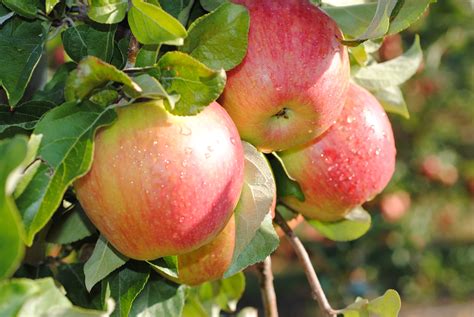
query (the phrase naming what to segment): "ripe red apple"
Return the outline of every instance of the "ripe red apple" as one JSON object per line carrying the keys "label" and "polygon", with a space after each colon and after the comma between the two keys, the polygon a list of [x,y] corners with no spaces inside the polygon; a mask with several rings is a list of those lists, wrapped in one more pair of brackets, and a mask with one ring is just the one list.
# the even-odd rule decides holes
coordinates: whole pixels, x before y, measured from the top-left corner
{"label": "ripe red apple", "polygon": [[128,257],[141,260],[155,259],[163,256],[183,254],[199,248],[213,239],[226,225],[238,201],[243,182],[244,157],[242,145],[236,127],[224,109],[214,102],[196,116],[173,116],[166,111],[160,101],[153,101],[118,109],[118,119],[114,124],[99,131],[96,137],[94,159],[90,172],[75,183],[77,196],[86,213],[99,230],[115,248]]}
{"label": "ripe red apple", "polygon": [[178,256],[178,269],[179,275],[178,279],[170,278],[172,280],[181,284],[196,285],[221,278],[231,264],[233,256],[235,244],[235,219],[233,215],[225,227],[212,241],[196,250]]}
{"label": "ripe red apple", "polygon": [[302,202],[293,197],[283,198],[287,204],[307,217],[327,221],[334,221],[340,219],[353,208],[372,198],[381,191],[387,184],[394,172],[396,151],[393,134],[390,123],[382,107],[372,94],[360,87],[352,84],[349,89],[348,96],[343,112],[337,122],[324,134],[306,146],[282,152],[280,155],[289,173],[300,184],[306,200]]}
{"label": "ripe red apple", "polygon": [[233,0],[237,3],[245,5],[250,11],[250,25],[247,55],[238,67],[228,72],[227,84],[220,101],[235,123],[242,138],[256,146],[260,151],[267,152],[288,149],[308,142],[324,132],[337,118],[342,110],[349,82],[349,64],[347,50],[339,41],[342,36],[337,24],[320,9],[310,4],[309,0]]}

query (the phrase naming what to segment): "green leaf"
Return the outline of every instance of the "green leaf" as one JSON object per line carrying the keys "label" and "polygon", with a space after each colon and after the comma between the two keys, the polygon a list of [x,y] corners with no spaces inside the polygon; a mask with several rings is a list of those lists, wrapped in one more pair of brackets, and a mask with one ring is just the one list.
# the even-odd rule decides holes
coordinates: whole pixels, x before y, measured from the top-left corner
{"label": "green leaf", "polygon": [[41,1],[39,0],[27,0],[29,1],[21,0],[2,0],[2,4],[9,8],[11,10],[24,17],[29,18],[36,18],[37,13],[42,7]]}
{"label": "green leaf", "polygon": [[73,26],[69,28],[62,33],[62,39],[65,51],[74,61],[78,62],[88,55],[97,57],[106,62],[111,62],[114,53],[115,45],[114,38],[117,27],[116,25],[84,24],[77,26]]}
{"label": "green leaf", "polygon": [[387,87],[397,86],[402,84],[414,75],[418,69],[422,61],[422,51],[420,45],[419,37],[417,35],[411,48],[402,55],[396,58],[383,63],[375,63],[354,71],[353,77],[354,81],[364,87],[372,91],[384,89]]}
{"label": "green leaf", "polygon": [[115,300],[116,304],[115,311],[110,315],[113,317],[125,317],[129,316],[130,310],[135,299],[144,288],[149,278],[150,274],[149,266],[142,262],[135,262],[131,265],[128,265],[110,275],[107,279],[103,280],[102,287],[106,287],[110,289],[110,296]]}
{"label": "green leaf", "polygon": [[49,27],[38,20],[31,22],[18,18],[12,18],[0,28],[0,45],[1,49],[0,60],[0,84],[5,90],[11,106],[15,106],[20,101],[31,78],[33,72],[41,58],[46,40]]}
{"label": "green leaf", "polygon": [[245,156],[244,182],[240,198],[237,206],[234,212],[236,224],[236,238],[233,259],[236,260],[255,236],[266,216],[270,212],[276,193],[276,186],[272,171],[267,160],[263,154],[257,151],[257,149],[247,142],[242,142]]}
{"label": "green leaf", "polygon": [[93,139],[97,128],[110,124],[117,117],[112,107],[104,108],[88,102],[78,105],[71,103],[67,103],[51,110],[39,121],[33,133],[35,135],[42,135],[41,143],[37,154],[41,161],[36,173],[29,184],[17,199],[17,204],[23,219],[26,230],[26,243],[31,246],[35,234],[47,223],[62,201],[62,197],[68,187],[77,178],[85,174],[91,166],[93,153]]}
{"label": "green leaf", "polygon": [[177,51],[169,52],[162,56],[158,63],[158,66],[161,74],[159,80],[169,95],[177,95],[181,96],[174,106],[165,100],[165,105],[168,111],[176,115],[193,115],[198,113],[219,97],[223,90],[226,82],[226,75],[224,70],[217,71],[213,70],[186,54]]}
{"label": "green leaf", "polygon": [[5,317],[29,317],[31,316],[66,317],[106,317],[110,313],[100,311],[88,310],[78,307],[73,306],[70,301],[66,298],[61,290],[57,288],[53,279],[49,278],[35,280],[21,279],[6,280],[0,283],[0,301],[3,305],[0,306],[0,316]]}
{"label": "green leaf", "polygon": [[90,291],[94,285],[106,277],[112,272],[123,265],[128,261],[128,258],[116,251],[104,237],[100,236],[98,240],[91,256],[84,266],[85,284],[88,291]]}
{"label": "green leaf", "polygon": [[112,24],[121,22],[125,17],[128,7],[128,0],[89,0],[88,13],[89,18],[94,21],[104,24]]}
{"label": "green leaf", "polygon": [[267,215],[253,238],[237,259],[234,259],[232,264],[223,277],[228,277],[233,275],[249,266],[262,261],[274,251],[279,246],[279,239],[273,226],[271,215],[267,213]]}
{"label": "green leaf", "polygon": [[162,100],[160,99],[165,99],[170,106],[170,108],[175,108],[176,102],[178,102],[181,96],[177,95],[169,95],[167,92],[157,79],[147,74],[143,74],[134,78],[134,82],[140,86],[142,92],[137,94],[130,90],[126,90],[126,92],[135,98],[144,98],[157,99]]}
{"label": "green leaf", "polygon": [[404,0],[401,9],[395,18],[391,21],[389,30],[387,35],[398,33],[408,28],[412,24],[418,20],[428,8],[430,4],[436,2],[436,0]]}
{"label": "green leaf", "polygon": [[126,65],[128,60],[128,48],[130,43],[130,39],[129,35],[124,37],[117,42],[117,40],[114,45],[114,53],[111,60],[110,64],[114,65],[116,68],[121,69],[125,68]]}
{"label": "green leaf", "polygon": [[55,220],[52,226],[49,230],[46,239],[49,243],[66,244],[71,243],[92,235],[96,233],[97,230],[87,217],[80,205],[76,205],[70,210],[66,211]]}
{"label": "green leaf", "polygon": [[236,310],[238,301],[241,297],[245,290],[245,277],[244,273],[240,272],[230,277],[213,282],[213,283],[218,285],[219,292],[215,298],[221,309],[222,309],[228,312],[232,312]]}
{"label": "green leaf", "polygon": [[138,67],[143,67],[152,66],[156,64],[158,57],[159,51],[161,46],[159,45],[145,45],[140,48],[140,49],[137,55],[136,61],[135,62],[135,66]]}
{"label": "green leaf", "polygon": [[45,0],[45,5],[46,13],[49,14],[51,13],[54,8],[60,1],[61,0]]}
{"label": "green leaf", "polygon": [[194,3],[194,0],[183,0],[179,1],[173,0],[160,0],[160,4],[162,8],[176,18],[185,26],[186,26],[189,16],[192,7]]}
{"label": "green leaf", "polygon": [[248,41],[248,35],[250,19],[247,9],[243,6],[227,3],[221,6],[216,10],[200,18],[193,22],[188,31],[188,35],[181,50],[189,54],[213,69],[222,69],[229,70],[239,65],[245,56],[247,51]]}
{"label": "green leaf", "polygon": [[153,269],[166,277],[170,277],[173,278],[178,279],[178,257],[176,256],[167,256],[155,260],[153,261],[147,261],[149,264]]}
{"label": "green leaf", "polygon": [[276,153],[271,153],[273,154],[269,158],[275,178],[277,189],[277,197],[293,196],[297,198],[298,200],[302,201],[306,200],[300,186],[295,180],[291,178],[285,167],[283,162],[280,158]]}
{"label": "green leaf", "polygon": [[224,3],[228,2],[228,0],[200,0],[200,3],[203,8],[207,11],[212,11],[214,10]]}
{"label": "green leaf", "polygon": [[42,90],[36,91],[31,100],[38,101],[42,101],[50,103],[54,105],[59,105],[65,102],[64,91],[66,80],[69,74],[72,70],[76,68],[76,64],[72,62],[62,65],[54,74],[52,79],[48,82]]}
{"label": "green leaf", "polygon": [[50,103],[45,101],[29,101],[20,105],[13,109],[6,105],[0,105],[0,133],[2,133],[8,129],[13,128],[19,128],[25,130],[30,130],[34,129],[34,128],[41,117],[54,106]]}
{"label": "green leaf", "polygon": [[369,230],[371,225],[371,219],[370,214],[365,211],[362,207],[355,208],[342,220],[334,222],[324,222],[317,220],[307,220],[309,224],[326,237],[334,241],[351,241],[359,238]]}
{"label": "green leaf", "polygon": [[132,0],[133,5],[128,14],[128,21],[132,32],[139,42],[143,44],[157,44],[182,45],[184,39],[187,35],[186,30],[180,22],[159,7],[141,0]]}
{"label": "green leaf", "polygon": [[1,243],[0,252],[0,279],[10,276],[19,265],[24,253],[24,249],[23,238],[24,234],[20,216],[12,198],[10,196],[13,190],[12,186],[8,184],[10,177],[21,164],[27,155],[27,143],[26,138],[18,136],[12,139],[8,139],[0,142],[0,175],[0,239]]}
{"label": "green leaf", "polygon": [[95,89],[103,86],[110,81],[121,83],[135,91],[140,93],[141,89],[135,82],[123,72],[93,56],[88,56],[79,63],[77,70],[72,72],[67,79],[65,90],[65,96],[67,101],[82,100],[88,96]]}
{"label": "green leaf", "polygon": [[386,87],[382,89],[373,91],[372,92],[378,100],[379,100],[386,111],[398,114],[407,119],[410,117],[408,110],[407,105],[404,99],[403,94],[401,90],[398,86],[393,86],[391,87]]}
{"label": "green leaf", "polygon": [[344,317],[367,317],[371,316],[376,317],[397,317],[401,308],[401,300],[399,294],[394,290],[391,289],[386,291],[384,295],[373,300],[369,302],[369,301],[365,299],[359,298],[352,304],[343,310]]}
{"label": "green leaf", "polygon": [[171,317],[181,316],[183,310],[185,297],[185,286],[179,286],[162,278],[158,279],[150,279],[142,291],[135,300],[130,311],[130,317],[146,317],[150,316]]}

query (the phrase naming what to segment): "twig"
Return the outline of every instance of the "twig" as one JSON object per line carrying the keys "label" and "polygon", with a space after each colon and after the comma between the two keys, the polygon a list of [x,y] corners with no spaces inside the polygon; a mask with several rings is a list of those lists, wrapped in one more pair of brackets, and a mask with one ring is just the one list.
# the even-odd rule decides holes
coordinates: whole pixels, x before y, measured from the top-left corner
{"label": "twig", "polygon": [[278,317],[277,299],[276,298],[273,282],[273,275],[271,265],[271,257],[269,256],[262,262],[257,264],[257,269],[259,273],[260,288],[264,307],[265,317]]}
{"label": "twig", "polygon": [[329,303],[314,269],[308,254],[302,243],[299,238],[295,235],[293,231],[288,225],[284,219],[278,211],[276,211],[274,220],[280,227],[284,232],[286,236],[293,248],[303,267],[304,271],[306,275],[311,288],[311,292],[313,299],[317,301],[321,310],[324,316],[336,317],[339,312],[338,310],[334,310]]}
{"label": "twig", "polygon": [[137,55],[140,48],[139,42],[138,41],[134,35],[133,37],[133,33],[130,38],[130,42],[128,50],[127,67],[125,68],[130,68],[134,66],[132,65],[135,65]]}

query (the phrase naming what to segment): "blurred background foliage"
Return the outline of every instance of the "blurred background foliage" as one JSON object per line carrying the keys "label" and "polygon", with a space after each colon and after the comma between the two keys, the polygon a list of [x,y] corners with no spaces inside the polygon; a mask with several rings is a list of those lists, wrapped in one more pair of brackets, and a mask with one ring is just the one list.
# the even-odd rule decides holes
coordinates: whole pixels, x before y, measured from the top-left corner
{"label": "blurred background foliage", "polygon": [[[398,148],[396,173],[384,193],[365,206],[372,214],[373,226],[367,234],[358,240],[347,243],[337,243],[324,240],[309,226],[302,224],[295,228],[311,255],[314,264],[333,307],[342,307],[352,302],[357,295],[369,298],[382,294],[385,289],[394,288],[401,294],[404,307],[419,306],[425,307],[463,302],[473,305],[474,291],[474,21],[474,2],[466,0],[438,0],[420,20],[401,35],[387,38],[379,53],[380,60],[390,59],[398,55],[411,44],[415,35],[420,33],[424,55],[424,62],[417,75],[403,87],[411,118],[407,120],[395,115],[390,115]],[[304,274],[290,246],[282,238],[282,244],[273,258],[276,288],[281,316],[316,316],[317,308],[311,297]],[[255,286],[248,286],[241,305],[260,306],[257,281],[254,274],[248,273],[248,283]],[[474,306],[469,306],[467,316],[474,314]],[[440,311],[443,316],[462,316]],[[412,316],[429,316],[425,312]]]}

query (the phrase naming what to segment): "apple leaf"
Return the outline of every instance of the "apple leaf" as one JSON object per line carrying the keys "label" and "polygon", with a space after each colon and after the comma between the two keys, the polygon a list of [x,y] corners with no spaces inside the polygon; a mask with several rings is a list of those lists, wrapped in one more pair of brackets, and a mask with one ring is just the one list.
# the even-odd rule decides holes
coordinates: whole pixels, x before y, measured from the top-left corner
{"label": "apple leaf", "polygon": [[277,197],[293,196],[301,201],[306,200],[299,184],[293,179],[291,177],[287,171],[282,160],[276,153],[272,153],[272,156],[269,156],[269,161],[272,167],[275,178],[277,189]]}
{"label": "apple leaf", "polygon": [[209,67],[215,69],[222,69],[229,70],[240,64],[247,52],[250,17],[246,8],[242,6],[230,3],[227,3],[222,5],[214,11],[195,20],[191,25],[188,31],[188,36],[185,40],[181,50],[191,55]]}
{"label": "apple leaf", "polygon": [[19,15],[20,15],[27,18],[33,19],[37,17],[37,13],[42,7],[41,1],[39,0],[30,0],[26,1],[22,0],[2,0],[2,4]]}
{"label": "apple leaf", "polygon": [[184,0],[180,1],[172,0],[160,0],[160,4],[162,8],[176,18],[185,26],[186,26],[189,16],[195,0]]}
{"label": "apple leaf", "polygon": [[12,189],[8,183],[11,176],[23,162],[27,154],[27,140],[23,137],[17,136],[17,137],[0,141],[0,174],[0,239],[1,243],[0,254],[0,279],[10,276],[20,263],[24,253],[24,247],[23,240],[24,232],[20,216],[11,196]]}
{"label": "apple leaf", "polygon": [[324,222],[316,220],[308,220],[308,223],[326,237],[334,241],[351,241],[359,238],[365,234],[370,229],[371,223],[371,219],[370,214],[361,207],[356,207],[342,220],[334,222]]}
{"label": "apple leaf", "polygon": [[226,72],[222,69],[218,71],[209,68],[189,55],[176,51],[166,53],[161,57],[158,63],[160,74],[159,80],[169,95],[179,95],[180,97],[174,106],[167,100],[165,100],[166,109],[173,114],[178,115],[194,115],[198,113],[219,97],[223,90],[226,82]]}
{"label": "apple leaf", "polygon": [[42,90],[36,91],[32,97],[32,101],[41,101],[50,103],[55,106],[59,105],[65,102],[64,91],[66,80],[69,74],[72,70],[76,68],[76,64],[72,62],[64,64],[60,66],[54,74],[51,80],[46,83]]}
{"label": "apple leaf", "polygon": [[129,316],[130,310],[135,299],[144,288],[150,276],[150,267],[143,262],[129,262],[127,265],[109,275],[106,279],[102,280],[102,288],[107,289],[106,293],[110,293],[110,296],[115,300],[116,304],[115,311],[110,315],[113,317],[125,317]]}
{"label": "apple leaf", "polygon": [[200,0],[200,3],[203,8],[207,11],[212,11],[219,7],[222,4],[228,2],[228,0]]}
{"label": "apple leaf", "polygon": [[179,95],[170,95],[156,78],[153,77],[148,74],[143,74],[134,78],[134,82],[141,88],[141,92],[137,93],[130,89],[124,89],[128,94],[135,98],[145,98],[162,100],[163,98],[168,103],[170,108],[175,108],[176,103],[179,101],[180,97]]}
{"label": "apple leaf", "polygon": [[407,119],[410,117],[406,103],[401,90],[398,86],[394,86],[390,87],[386,87],[383,89],[372,91],[374,95],[380,102],[386,111],[389,112],[398,114]]}
{"label": "apple leaf", "polygon": [[156,64],[161,46],[159,45],[143,45],[140,49],[138,53],[136,58],[135,65],[137,67],[143,67],[152,66]]}
{"label": "apple leaf", "polygon": [[177,279],[178,277],[178,257],[176,256],[167,256],[160,258],[153,261],[147,261],[153,269],[159,273],[160,274],[166,276],[164,277],[169,277]]}
{"label": "apple leaf", "polygon": [[70,27],[62,33],[62,41],[66,52],[74,61],[78,62],[88,55],[97,57],[106,62],[110,62],[113,56],[115,45],[114,38],[117,26],[115,25],[84,24]]}
{"label": "apple leaf", "polygon": [[0,282],[0,301],[2,304],[0,307],[0,316],[11,316],[22,317],[37,316],[60,317],[68,316],[69,317],[82,317],[86,316],[93,317],[106,317],[110,315],[110,312],[90,310],[75,306],[66,298],[62,290],[58,288],[52,278],[37,279],[39,280],[21,279],[4,280]]}
{"label": "apple leaf", "polygon": [[112,272],[123,265],[128,261],[128,258],[116,251],[104,237],[100,236],[98,240],[91,256],[84,266],[85,284],[88,291],[90,291],[94,285],[106,277]]}
{"label": "apple leaf", "polygon": [[49,102],[45,101],[28,101],[12,109],[7,105],[0,105],[0,133],[2,133],[8,129],[13,128],[17,128],[25,130],[32,130],[43,115],[52,108],[55,106]]}
{"label": "apple leaf", "polygon": [[112,24],[121,22],[125,17],[126,13],[128,9],[128,0],[90,0],[88,8],[88,15],[90,19],[99,23],[106,24]]}
{"label": "apple leaf", "polygon": [[93,139],[97,128],[110,124],[116,117],[115,111],[110,107],[104,108],[89,102],[85,102],[79,105],[72,103],[66,103],[49,111],[38,123],[33,134],[38,136],[42,134],[42,139],[38,149],[39,167],[28,185],[16,200],[26,229],[26,244],[31,246],[35,234],[47,223],[62,201],[62,196],[75,179],[85,174],[91,166],[93,153]]}
{"label": "apple leaf", "polygon": [[95,89],[101,87],[110,81],[121,83],[133,90],[137,92],[141,92],[141,88],[129,77],[123,72],[111,65],[104,62],[96,57],[88,56],[79,63],[76,70],[70,73],[65,86],[65,96],[67,101],[79,100],[80,101],[87,97]]}
{"label": "apple leaf", "polygon": [[61,0],[45,0],[45,9],[47,14],[50,14],[54,8],[60,1]]}
{"label": "apple leaf", "polygon": [[87,217],[80,205],[76,205],[70,210],[65,211],[64,213],[55,219],[52,226],[49,230],[46,239],[49,243],[68,244],[77,241],[97,233],[97,230]]}
{"label": "apple leaf", "polygon": [[275,197],[276,189],[272,171],[267,160],[263,154],[257,151],[257,149],[247,142],[242,142],[245,156],[244,179],[244,183],[239,201],[235,210],[236,234],[235,247],[233,257],[235,261],[254,237],[262,222],[270,211]]}
{"label": "apple leaf", "polygon": [[130,317],[144,317],[151,316],[170,317],[181,316],[183,310],[185,298],[185,286],[179,286],[163,278],[150,278],[145,286],[133,303],[130,312]]}
{"label": "apple leaf", "polygon": [[388,87],[397,86],[402,84],[414,75],[418,69],[422,61],[422,51],[420,45],[419,37],[416,36],[414,43],[403,55],[388,61],[381,63],[374,63],[366,67],[359,68],[354,71],[353,76],[354,81],[369,90],[373,91],[385,89]]}
{"label": "apple leaf", "polygon": [[267,213],[267,215],[251,241],[235,260],[234,258],[230,267],[224,275],[225,278],[233,275],[249,266],[262,261],[274,251],[279,246],[279,238],[273,226],[271,215]]}
{"label": "apple leaf", "polygon": [[357,298],[355,302],[346,308],[342,310],[343,317],[366,317],[370,316],[385,317],[397,317],[401,308],[401,300],[399,294],[394,290],[390,289],[385,292],[385,294],[371,301],[361,298]]}
{"label": "apple leaf", "polygon": [[142,0],[132,0],[132,6],[128,14],[128,21],[132,32],[139,42],[143,44],[157,44],[178,45],[182,45],[184,39],[187,35],[186,30],[181,23],[168,13],[158,6],[146,2]]}
{"label": "apple leaf", "polygon": [[18,18],[12,18],[5,23],[0,29],[0,46],[2,49],[0,56],[0,86],[3,86],[8,98],[10,106],[16,106],[23,96],[27,85],[42,55],[49,27],[46,23],[36,20],[31,22]]}

